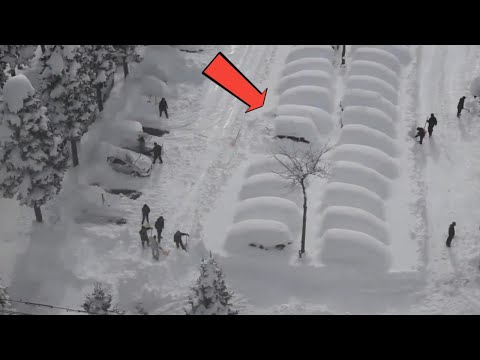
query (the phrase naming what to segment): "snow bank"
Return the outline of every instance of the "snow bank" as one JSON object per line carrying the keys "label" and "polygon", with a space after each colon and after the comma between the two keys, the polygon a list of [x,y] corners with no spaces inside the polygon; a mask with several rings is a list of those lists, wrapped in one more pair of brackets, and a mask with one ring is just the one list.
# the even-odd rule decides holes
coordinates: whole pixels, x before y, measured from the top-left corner
{"label": "snow bank", "polygon": [[398,100],[398,95],[396,90],[389,84],[383,80],[367,75],[363,76],[357,75],[353,75],[348,78],[346,84],[346,88],[366,90],[377,92],[393,104],[397,106]]}
{"label": "snow bank", "polygon": [[379,131],[383,133],[391,138],[396,138],[395,126],[393,122],[389,116],[383,111],[375,108],[370,107],[356,106],[350,106],[344,109],[342,116],[342,119],[344,126],[349,124],[356,125],[363,125],[372,129]]}
{"label": "snow bank", "polygon": [[[262,174],[266,173],[279,172],[283,170],[283,166],[271,155],[262,155],[256,159],[252,160],[249,165],[245,174],[247,178],[255,175]],[[285,157],[279,155],[275,155],[280,159],[288,160]]]}
{"label": "snow bank", "polygon": [[363,187],[345,183],[331,182],[326,185],[322,200],[322,204],[319,210],[322,211],[331,206],[348,206],[358,208],[368,212],[382,220],[385,220],[385,208],[384,201],[375,193]]}
{"label": "snow bank", "polygon": [[372,49],[370,48],[386,51],[395,56],[399,61],[402,65],[406,65],[410,62],[412,57],[410,53],[410,49],[404,45],[352,45],[351,48],[352,56],[355,57],[356,52],[361,49],[367,48]]}
{"label": "snow bank", "polygon": [[390,268],[392,264],[392,257],[388,247],[379,242],[374,238],[366,234],[355,231],[339,229],[330,229],[323,236],[323,246],[319,256],[322,263],[328,266],[343,266],[352,268],[362,272],[387,272]]}
{"label": "snow bank", "polygon": [[342,102],[344,107],[345,108],[349,106],[359,106],[376,108],[382,111],[390,117],[393,121],[397,121],[397,108],[379,94],[371,91],[354,89],[350,89],[345,92],[344,98]]}
{"label": "snow bank", "polygon": [[277,109],[277,116],[292,115],[306,117],[310,118],[314,123],[319,131],[321,135],[326,135],[332,131],[333,127],[333,123],[332,118],[330,114],[324,110],[317,107],[302,105],[280,105]]}
{"label": "snow bank", "polygon": [[338,161],[333,164],[331,171],[331,182],[341,182],[361,186],[375,193],[385,200],[390,194],[390,183],[389,179],[375,171],[362,165],[350,162],[342,161]]}
{"label": "snow bank", "polygon": [[476,77],[472,82],[470,88],[470,92],[472,96],[480,96],[480,77]]}
{"label": "snow bank", "polygon": [[313,70],[303,70],[282,78],[279,82],[277,88],[278,93],[282,93],[288,89],[298,86],[305,85],[310,85],[319,86],[327,88],[332,88],[332,76],[328,73],[323,71]]}
{"label": "snow bank", "polygon": [[339,139],[337,144],[355,144],[371,146],[382,151],[386,154],[393,157],[398,156],[398,149],[393,139],[382,132],[366,126],[362,125],[349,124],[343,126]]}
{"label": "snow bank", "polygon": [[294,237],[298,235],[301,229],[302,223],[302,215],[298,206],[294,203],[288,200],[276,197],[259,197],[245,200],[239,203],[234,216],[233,222],[236,223],[246,220],[258,219],[278,221],[288,226],[291,233]]}
{"label": "snow bank", "polygon": [[366,75],[381,79],[385,81],[391,85],[397,91],[399,87],[399,80],[397,75],[391,70],[385,66],[381,64],[372,61],[358,60],[354,60],[351,64],[348,75]]}
{"label": "snow bank", "polygon": [[239,199],[244,200],[250,198],[265,196],[270,196],[284,198],[292,201],[298,205],[302,203],[301,195],[298,189],[291,189],[288,181],[275,174],[258,174],[248,178],[244,184],[239,194]]}
{"label": "snow bank", "polygon": [[385,222],[365,211],[360,209],[347,206],[332,206],[325,209],[322,219],[320,229],[320,236],[330,229],[341,229],[357,231],[367,234],[384,244],[388,245],[390,242],[390,238],[388,229],[385,225]]}
{"label": "snow bank", "polygon": [[5,83],[3,89],[3,101],[7,104],[10,111],[16,113],[22,109],[24,100],[31,96],[35,94],[35,90],[28,79],[23,74],[19,74],[8,79]]}
{"label": "snow bank", "polygon": [[289,63],[303,58],[323,58],[333,62],[334,56],[334,51],[330,45],[299,45],[294,47],[287,56],[285,63]]}
{"label": "snow bank", "polygon": [[271,247],[282,244],[286,246],[293,241],[292,236],[287,226],[281,222],[270,220],[246,220],[232,225],[226,237],[225,250],[232,254],[238,254],[249,255],[257,252],[274,254],[277,250],[270,250],[268,251],[250,246],[251,243],[264,246],[262,247]]}
{"label": "snow bank", "polygon": [[313,58],[305,58],[296,60],[289,63],[285,66],[281,76],[287,76],[302,70],[319,70],[324,71],[330,74],[333,74],[334,70],[331,60],[320,58],[317,59]]}
{"label": "snow bank", "polygon": [[280,97],[279,101],[279,105],[291,104],[312,106],[320,108],[330,113],[331,113],[333,109],[333,105],[331,95],[329,90],[325,88],[321,87],[313,86],[306,86],[299,86],[286,90]]}
{"label": "snow bank", "polygon": [[386,51],[382,49],[370,48],[358,48],[353,55],[353,60],[361,60],[372,61],[381,64],[385,66],[394,72],[399,76],[401,72],[401,65],[397,57]]}
{"label": "snow bank", "polygon": [[383,152],[371,146],[352,144],[341,144],[343,145],[336,146],[329,155],[332,160],[340,161],[343,160],[358,163],[374,170],[391,179],[398,177],[398,169],[394,160]]}
{"label": "snow bank", "polygon": [[274,122],[275,128],[275,134],[278,135],[285,136],[302,137],[311,143],[316,142],[319,137],[318,131],[316,127],[310,118],[299,116],[284,115],[276,117]]}

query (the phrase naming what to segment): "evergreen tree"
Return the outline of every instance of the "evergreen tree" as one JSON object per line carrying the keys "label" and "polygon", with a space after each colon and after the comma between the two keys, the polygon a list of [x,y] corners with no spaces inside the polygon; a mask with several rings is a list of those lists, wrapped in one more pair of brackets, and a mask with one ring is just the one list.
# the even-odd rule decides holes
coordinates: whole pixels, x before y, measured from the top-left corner
{"label": "evergreen tree", "polygon": [[124,72],[125,79],[129,73],[128,64],[134,62],[140,62],[142,59],[140,55],[136,52],[138,45],[113,45],[116,51],[116,55],[119,62],[122,64]]}
{"label": "evergreen tree", "polygon": [[[5,73],[6,66],[8,63],[11,76],[15,76],[17,67],[21,69],[24,67],[29,65],[30,61],[34,56],[36,47],[35,45],[0,45],[0,67]],[[3,86],[3,83],[0,83],[0,86]]]}
{"label": "evergreen tree", "polygon": [[82,305],[82,308],[90,314],[97,315],[107,315],[113,313],[120,315],[124,315],[124,312],[118,309],[116,305],[112,307],[112,301],[113,297],[109,289],[105,287],[100,283],[94,283],[94,289],[91,294],[87,294],[85,301]]}
{"label": "evergreen tree", "polygon": [[1,277],[0,279],[0,315],[4,315],[5,314],[1,312],[1,310],[14,311],[13,305],[11,304],[8,292],[6,287],[3,286],[1,282]]}
{"label": "evergreen tree", "polygon": [[237,315],[238,311],[233,310],[230,301],[233,297],[233,293],[227,289],[223,272],[211,255],[208,259],[202,259],[200,267],[200,275],[195,285],[191,288],[193,292],[188,301],[190,309],[185,311],[187,315]]}
{"label": "evergreen tree", "polygon": [[16,197],[21,204],[34,208],[37,222],[43,222],[40,207],[60,191],[64,173],[67,163],[67,155],[65,149],[65,142],[60,134],[54,131],[47,110],[36,96],[35,91],[27,78],[23,75],[18,75],[7,80],[4,87],[4,101],[0,106],[0,193],[3,197],[10,198]]}

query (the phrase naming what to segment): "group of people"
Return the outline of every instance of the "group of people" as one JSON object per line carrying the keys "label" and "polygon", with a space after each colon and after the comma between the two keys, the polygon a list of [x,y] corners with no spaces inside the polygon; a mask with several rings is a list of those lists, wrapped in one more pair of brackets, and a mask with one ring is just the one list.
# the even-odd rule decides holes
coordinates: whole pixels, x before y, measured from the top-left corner
{"label": "group of people", "polygon": [[436,118],[433,113],[432,113],[429,119],[427,119],[424,127],[417,127],[417,133],[415,137],[414,138],[420,137],[419,138],[419,144],[422,144],[423,140],[423,139],[426,135],[425,126],[426,128],[427,122],[428,124],[428,129],[429,137],[431,137],[433,133],[433,129],[438,123]]}
{"label": "group of people", "polygon": [[[160,247],[160,242],[162,238],[162,232],[164,228],[165,224],[165,220],[162,215],[156,220],[154,225],[158,235],[148,236],[148,230],[153,231],[153,229],[150,225],[149,220],[150,207],[145,203],[142,208],[142,226],[139,232],[142,246],[143,249],[148,246],[150,246],[152,250],[152,255],[155,260],[159,260],[159,251],[161,250],[166,256],[170,253]],[[185,251],[187,251],[186,244],[184,244],[182,240],[182,236],[186,236],[189,237],[189,234],[177,230],[174,236],[174,242],[176,245],[177,249],[181,248]]]}

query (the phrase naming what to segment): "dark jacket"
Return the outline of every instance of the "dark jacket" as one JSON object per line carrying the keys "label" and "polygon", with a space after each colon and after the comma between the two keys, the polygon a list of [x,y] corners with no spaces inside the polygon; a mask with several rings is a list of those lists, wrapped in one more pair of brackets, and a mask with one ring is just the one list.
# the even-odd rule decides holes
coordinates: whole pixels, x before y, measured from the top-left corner
{"label": "dark jacket", "polygon": [[450,224],[448,232],[449,234],[449,236],[453,237],[455,234],[455,225],[451,224]]}
{"label": "dark jacket", "polygon": [[416,136],[414,137],[424,137],[426,133],[424,129],[425,128],[418,127],[417,130],[418,131]]}
{"label": "dark jacket", "polygon": [[166,101],[165,98],[162,98],[160,102],[159,103],[159,109],[168,109],[168,106]]}
{"label": "dark jacket", "polygon": [[429,123],[428,128],[432,128],[437,125],[437,118],[436,120],[435,116],[431,116],[429,120],[428,121],[427,119],[428,125]]}
{"label": "dark jacket", "polygon": [[142,227],[143,228],[139,231],[140,237],[142,242],[146,241],[147,242],[149,241],[147,232],[146,228]]}
{"label": "dark jacket", "polygon": [[162,152],[162,146],[158,145],[155,145],[153,149],[153,154],[156,156],[161,156]]}
{"label": "dark jacket", "polygon": [[155,224],[155,228],[158,229],[163,229],[164,227],[164,221],[163,217],[159,217],[156,221]]}
{"label": "dark jacket", "polygon": [[150,208],[145,204],[142,208],[142,213],[144,214],[148,214],[150,212]]}
{"label": "dark jacket", "polygon": [[181,231],[177,231],[174,235],[174,242],[179,242],[183,239],[180,238],[185,235],[189,235],[188,234],[180,232]]}
{"label": "dark jacket", "polygon": [[459,108],[460,110],[464,108],[465,96],[461,97],[457,106],[458,110]]}

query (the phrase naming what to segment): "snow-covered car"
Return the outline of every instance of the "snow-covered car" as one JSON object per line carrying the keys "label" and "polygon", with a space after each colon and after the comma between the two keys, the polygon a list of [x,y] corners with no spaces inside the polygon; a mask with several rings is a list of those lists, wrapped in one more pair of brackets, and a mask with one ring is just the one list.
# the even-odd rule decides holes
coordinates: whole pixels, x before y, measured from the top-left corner
{"label": "snow-covered car", "polygon": [[122,158],[118,156],[111,156],[107,157],[107,161],[112,168],[116,171],[126,174],[143,177],[150,176],[152,168],[152,163],[150,159],[143,155],[138,155],[138,157],[134,158],[131,156],[126,156]]}

